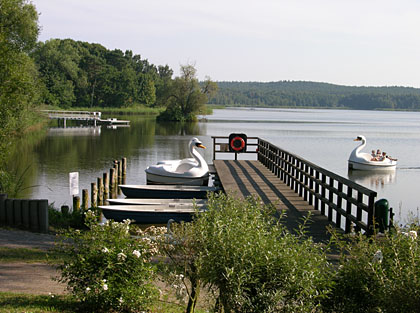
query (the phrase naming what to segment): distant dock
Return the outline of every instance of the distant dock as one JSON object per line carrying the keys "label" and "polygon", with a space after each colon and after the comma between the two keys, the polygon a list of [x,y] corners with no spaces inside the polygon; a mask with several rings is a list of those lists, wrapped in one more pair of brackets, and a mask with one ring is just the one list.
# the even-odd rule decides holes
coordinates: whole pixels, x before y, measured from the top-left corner
{"label": "distant dock", "polygon": [[119,120],[115,118],[101,119],[102,112],[74,111],[69,111],[47,110],[42,110],[41,112],[47,115],[51,119],[56,119],[63,122],[63,126],[66,127],[66,120],[72,120],[92,122],[94,126],[103,124],[108,125],[129,125],[130,121],[126,120]]}

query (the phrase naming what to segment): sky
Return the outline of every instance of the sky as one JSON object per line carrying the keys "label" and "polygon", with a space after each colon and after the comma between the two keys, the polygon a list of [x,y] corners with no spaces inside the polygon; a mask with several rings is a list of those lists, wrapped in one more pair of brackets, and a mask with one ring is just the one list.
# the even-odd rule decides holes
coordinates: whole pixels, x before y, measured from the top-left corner
{"label": "sky", "polygon": [[38,11],[41,30],[39,40],[44,41],[54,38],[66,38],[100,44],[109,49],[129,50],[156,65],[169,65],[178,77],[180,65],[191,64],[195,65],[199,79],[203,79],[207,76],[216,81],[279,81],[283,80],[323,82],[353,86],[403,86],[420,88],[420,0],[205,0],[32,0]]}

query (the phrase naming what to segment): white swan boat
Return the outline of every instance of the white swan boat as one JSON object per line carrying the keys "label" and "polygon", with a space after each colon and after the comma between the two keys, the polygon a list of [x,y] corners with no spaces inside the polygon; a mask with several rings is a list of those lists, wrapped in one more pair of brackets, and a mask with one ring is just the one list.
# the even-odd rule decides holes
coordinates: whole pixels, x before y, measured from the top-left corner
{"label": "white swan boat", "polygon": [[381,160],[374,160],[371,154],[362,152],[361,151],[366,145],[366,138],[360,135],[353,141],[361,141],[362,143],[353,150],[350,155],[348,162],[348,168],[354,170],[395,170],[397,164],[396,160],[386,157]]}
{"label": "white swan boat", "polygon": [[145,170],[148,184],[160,184],[183,185],[204,186],[208,185],[209,175],[209,169],[207,163],[201,155],[195,148],[206,148],[198,138],[193,138],[189,143],[189,149],[190,155],[194,158],[188,158],[180,160],[167,160],[161,161],[154,165],[147,167]]}

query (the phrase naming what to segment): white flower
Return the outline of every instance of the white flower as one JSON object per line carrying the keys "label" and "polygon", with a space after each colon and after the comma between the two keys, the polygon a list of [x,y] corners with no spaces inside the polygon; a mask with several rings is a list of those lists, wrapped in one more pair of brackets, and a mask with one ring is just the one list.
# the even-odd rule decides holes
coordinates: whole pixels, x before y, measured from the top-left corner
{"label": "white flower", "polygon": [[409,235],[412,239],[416,239],[417,237],[417,232],[414,230],[410,231],[409,230]]}
{"label": "white flower", "polygon": [[104,283],[103,288],[105,291],[108,290],[108,286],[109,285],[105,284]]}
{"label": "white flower", "polygon": [[117,256],[118,260],[123,261],[128,257],[122,252],[119,252]]}
{"label": "white flower", "polygon": [[139,258],[141,254],[140,251],[136,250],[133,251],[133,255],[134,255],[138,258]]}
{"label": "white flower", "polygon": [[124,301],[122,297],[119,298],[119,303],[123,303]]}
{"label": "white flower", "polygon": [[379,251],[376,251],[373,257],[373,263],[382,263],[383,257],[382,251],[381,250],[377,250]]}
{"label": "white flower", "polygon": [[89,287],[88,287],[86,288],[86,292],[88,292],[92,289]]}
{"label": "white flower", "polygon": [[105,283],[108,281],[105,279],[101,280]]}
{"label": "white flower", "polygon": [[109,251],[105,246],[101,251],[104,253],[108,253]]}

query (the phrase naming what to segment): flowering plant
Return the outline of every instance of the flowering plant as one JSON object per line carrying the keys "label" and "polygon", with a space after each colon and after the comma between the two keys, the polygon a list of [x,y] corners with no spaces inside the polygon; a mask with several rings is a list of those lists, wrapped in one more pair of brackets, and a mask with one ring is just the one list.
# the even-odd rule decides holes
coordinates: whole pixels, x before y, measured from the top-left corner
{"label": "flowering plant", "polygon": [[99,225],[97,216],[91,211],[86,211],[85,222],[88,230],[84,231],[76,230],[70,230],[65,233],[65,240],[58,244],[57,249],[68,256],[58,267],[61,276],[58,280],[67,284],[68,288],[76,298],[80,300],[89,310],[100,311],[125,311],[143,310],[160,295],[157,290],[151,283],[155,274],[155,266],[150,262],[153,255],[157,253],[156,244],[149,237],[161,230],[154,228],[144,231],[139,231],[135,237],[130,234],[130,221],[126,220],[122,223],[110,221]]}

